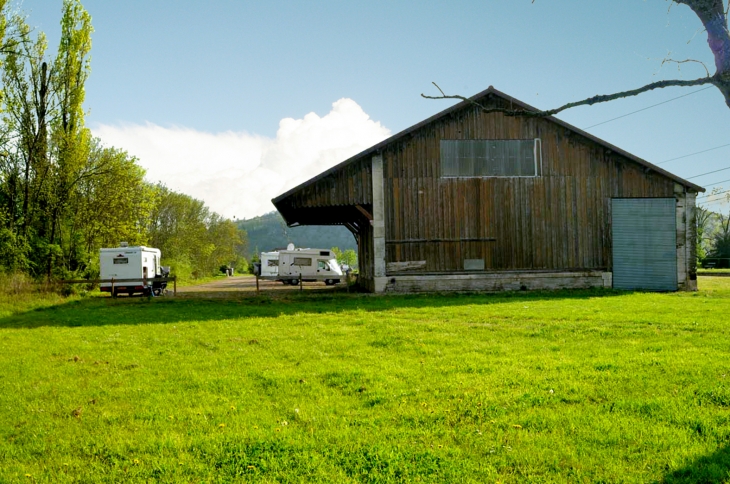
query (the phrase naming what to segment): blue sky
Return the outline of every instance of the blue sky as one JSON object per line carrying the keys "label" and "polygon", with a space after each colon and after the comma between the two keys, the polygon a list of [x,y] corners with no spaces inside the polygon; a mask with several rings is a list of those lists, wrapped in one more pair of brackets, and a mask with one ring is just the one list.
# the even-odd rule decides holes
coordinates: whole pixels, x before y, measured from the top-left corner
{"label": "blue sky", "polygon": [[[435,94],[431,81],[436,81],[446,92],[472,95],[491,85],[536,107],[547,109],[588,96],[632,88],[660,79],[701,77],[705,71],[699,64],[661,65],[664,58],[703,60],[714,73],[712,57],[698,18],[687,8],[662,0],[628,1],[508,0],[448,2],[382,1],[241,1],[85,0],[94,27],[91,76],[87,84],[87,123],[103,141],[137,155],[151,178],[202,199],[225,216],[250,217],[274,208],[267,200],[350,155],[447,107],[450,102],[422,100],[420,92]],[[593,134],[654,163],[729,143],[730,110],[714,87],[588,130]],[[581,129],[700,89],[670,88],[599,106],[581,107],[558,116]],[[660,165],[685,178],[730,166],[730,146]],[[61,0],[24,0],[21,6],[31,25],[47,33],[52,46],[57,42]],[[730,178],[730,170],[691,180],[707,185]]]}

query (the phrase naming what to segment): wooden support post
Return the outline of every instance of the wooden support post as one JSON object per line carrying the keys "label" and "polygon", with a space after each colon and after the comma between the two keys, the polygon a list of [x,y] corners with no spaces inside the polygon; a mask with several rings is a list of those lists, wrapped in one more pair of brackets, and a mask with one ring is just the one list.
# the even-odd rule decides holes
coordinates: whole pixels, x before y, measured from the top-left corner
{"label": "wooden support post", "polygon": [[259,285],[259,276],[257,273],[256,278],[256,290],[258,294],[260,290]]}
{"label": "wooden support post", "polygon": [[173,276],[173,295],[176,296],[176,276]]}
{"label": "wooden support post", "polygon": [[112,278],[111,281],[111,295],[113,298],[116,297],[115,289],[114,278]]}
{"label": "wooden support post", "polygon": [[300,291],[304,290],[303,289],[303,284],[302,275],[300,271],[299,277],[299,281]]}

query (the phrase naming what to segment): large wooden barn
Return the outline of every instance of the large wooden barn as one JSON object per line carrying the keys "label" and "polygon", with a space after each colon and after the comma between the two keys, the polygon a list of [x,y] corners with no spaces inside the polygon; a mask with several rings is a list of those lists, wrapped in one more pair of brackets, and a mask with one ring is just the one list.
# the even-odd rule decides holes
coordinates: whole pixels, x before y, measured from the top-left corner
{"label": "large wooden barn", "polygon": [[397,292],[598,287],[655,290],[696,290],[694,211],[696,194],[704,189],[553,117],[508,116],[498,112],[486,113],[474,104],[532,111],[536,109],[491,87],[477,95],[411,127],[345,161],[272,200],[289,226],[341,224],[348,228],[357,240],[361,284],[373,292]]}

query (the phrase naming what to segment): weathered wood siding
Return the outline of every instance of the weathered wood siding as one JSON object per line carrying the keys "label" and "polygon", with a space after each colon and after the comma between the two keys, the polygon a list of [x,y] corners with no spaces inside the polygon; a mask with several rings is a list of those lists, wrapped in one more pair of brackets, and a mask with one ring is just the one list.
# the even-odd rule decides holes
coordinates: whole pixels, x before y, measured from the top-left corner
{"label": "weathered wood siding", "polygon": [[[485,259],[485,270],[611,270],[610,201],[611,197],[673,197],[673,181],[556,124],[544,119],[506,116],[499,113],[486,114],[473,107],[468,107],[417,130],[407,137],[389,145],[383,150],[386,241],[386,262],[427,261],[422,272],[458,272],[463,270],[465,259]],[[440,139],[530,139],[542,139],[542,175],[534,178],[439,178]]]}
{"label": "weathered wood siding", "polygon": [[373,240],[373,227],[368,223],[364,223],[359,227],[358,248],[358,260],[359,276],[361,284],[372,291],[374,286],[374,255]]}
{"label": "weathered wood siding", "polygon": [[372,204],[372,184],[371,161],[369,156],[348,165],[325,176],[311,184],[302,188],[281,201],[279,209],[288,211],[295,217],[296,210],[303,208],[366,205]]}

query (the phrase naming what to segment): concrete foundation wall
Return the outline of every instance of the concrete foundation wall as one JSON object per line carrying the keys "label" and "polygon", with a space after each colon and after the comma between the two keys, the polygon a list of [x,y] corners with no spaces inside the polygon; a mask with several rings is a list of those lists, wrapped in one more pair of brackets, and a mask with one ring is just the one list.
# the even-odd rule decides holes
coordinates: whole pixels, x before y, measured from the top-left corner
{"label": "concrete foundation wall", "polygon": [[373,281],[367,281],[365,285],[370,291],[377,292],[409,293],[422,292],[479,291],[545,290],[572,288],[581,288],[612,287],[611,272],[587,271],[585,272],[507,272],[471,274],[397,275],[377,278]]}

